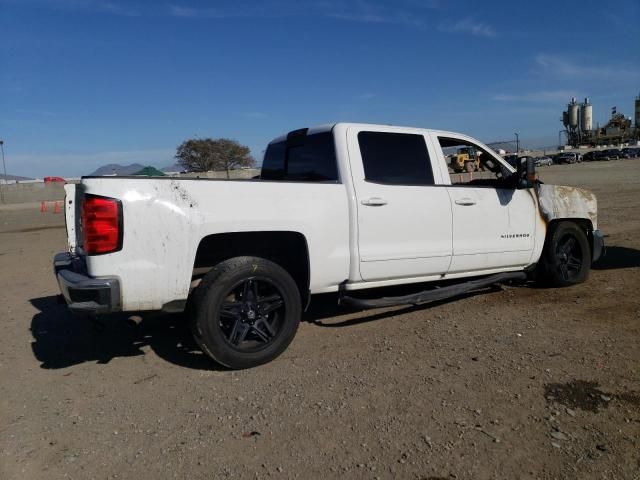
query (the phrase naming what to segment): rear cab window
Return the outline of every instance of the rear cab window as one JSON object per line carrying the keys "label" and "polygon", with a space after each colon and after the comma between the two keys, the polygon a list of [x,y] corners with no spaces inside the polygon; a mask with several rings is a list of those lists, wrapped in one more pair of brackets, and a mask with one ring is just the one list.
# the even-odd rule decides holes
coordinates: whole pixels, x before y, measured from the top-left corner
{"label": "rear cab window", "polygon": [[265,153],[260,176],[260,180],[275,181],[333,183],[339,183],[339,178],[333,133],[330,131],[308,134],[308,128],[290,132],[285,140],[270,143]]}

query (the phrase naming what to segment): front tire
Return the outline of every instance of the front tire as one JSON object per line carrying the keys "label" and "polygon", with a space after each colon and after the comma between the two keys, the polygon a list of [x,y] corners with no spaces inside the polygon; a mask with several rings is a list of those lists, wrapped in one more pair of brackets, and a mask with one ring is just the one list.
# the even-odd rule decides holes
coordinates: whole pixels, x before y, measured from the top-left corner
{"label": "front tire", "polygon": [[295,336],[301,316],[301,304],[300,293],[294,280],[282,267],[266,259],[246,256],[233,258],[219,264],[210,270],[192,294],[191,326],[194,337],[205,353],[218,363],[232,369],[242,369],[254,367],[268,362],[279,356],[288,346]]}
{"label": "front tire", "polygon": [[548,231],[539,269],[539,279],[542,284],[554,287],[565,287],[584,282],[587,278],[591,265],[591,251],[587,237],[586,232],[575,223],[571,222],[559,222],[551,225]]}

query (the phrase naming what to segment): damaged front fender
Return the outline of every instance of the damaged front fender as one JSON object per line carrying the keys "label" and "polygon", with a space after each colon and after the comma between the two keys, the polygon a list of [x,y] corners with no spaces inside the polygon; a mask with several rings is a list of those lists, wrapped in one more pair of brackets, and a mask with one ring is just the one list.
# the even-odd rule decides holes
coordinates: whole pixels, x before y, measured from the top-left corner
{"label": "damaged front fender", "polygon": [[595,195],[591,192],[587,190],[575,187],[539,184],[537,188],[537,192],[541,214],[548,223],[554,220],[565,218],[577,218],[586,219],[590,221],[595,231],[597,228],[597,200]]}

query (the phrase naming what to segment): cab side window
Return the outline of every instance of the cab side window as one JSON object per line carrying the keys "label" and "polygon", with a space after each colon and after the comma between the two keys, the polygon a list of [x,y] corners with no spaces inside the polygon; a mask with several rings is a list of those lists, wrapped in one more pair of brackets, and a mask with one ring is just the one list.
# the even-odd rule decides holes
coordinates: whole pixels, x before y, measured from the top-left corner
{"label": "cab side window", "polygon": [[358,139],[365,175],[365,180],[369,182],[390,185],[434,185],[434,180],[432,168],[425,141],[423,135],[383,132],[362,131],[358,133]]}
{"label": "cab side window", "polygon": [[487,151],[473,143],[454,138],[438,137],[439,144],[448,168],[451,184],[457,186],[484,186],[504,188],[510,186],[510,172]]}

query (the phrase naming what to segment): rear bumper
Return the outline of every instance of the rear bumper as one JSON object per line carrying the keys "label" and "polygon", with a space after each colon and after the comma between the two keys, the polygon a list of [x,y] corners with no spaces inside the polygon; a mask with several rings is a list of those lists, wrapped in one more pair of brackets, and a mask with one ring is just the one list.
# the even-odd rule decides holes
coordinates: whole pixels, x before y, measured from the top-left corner
{"label": "rear bumper", "polygon": [[597,261],[604,255],[606,250],[603,235],[598,229],[593,232],[593,238],[592,259],[592,263]]}
{"label": "rear bumper", "polygon": [[107,313],[120,311],[121,307],[120,296],[120,285],[117,278],[93,278],[87,275],[85,262],[79,257],[73,256],[66,251],[55,255],[53,263],[54,271],[62,294],[70,309],[75,312],[84,313]]}

